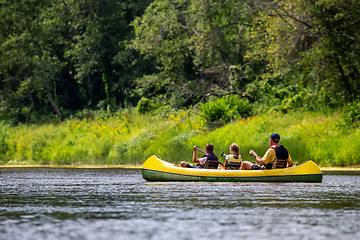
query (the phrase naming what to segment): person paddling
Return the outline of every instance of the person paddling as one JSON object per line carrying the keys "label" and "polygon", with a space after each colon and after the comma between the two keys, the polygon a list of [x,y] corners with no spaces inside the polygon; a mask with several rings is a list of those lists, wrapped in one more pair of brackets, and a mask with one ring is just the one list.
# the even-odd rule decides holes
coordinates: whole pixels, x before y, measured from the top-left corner
{"label": "person paddling", "polygon": [[227,155],[222,153],[222,155],[225,155],[225,169],[230,170],[239,170],[239,168],[242,162],[241,156],[239,153],[239,147],[236,143],[232,143],[230,146],[230,155]]}
{"label": "person paddling", "polygon": [[196,166],[191,164],[189,164],[183,161],[182,163],[181,161],[181,167],[196,168],[204,168],[208,160],[218,161],[218,157],[213,153],[213,148],[214,148],[212,144],[206,144],[205,149],[205,155],[203,155],[203,157],[198,159],[197,160],[196,155],[198,148],[197,146],[194,146],[193,149],[194,150],[193,155],[192,161],[196,163],[200,163]]}
{"label": "person paddling", "polygon": [[279,144],[280,139],[280,135],[277,133],[273,133],[270,137],[270,143],[271,147],[267,150],[265,154],[262,158],[256,154],[254,150],[250,150],[249,154],[255,158],[257,164],[247,161],[243,161],[240,167],[240,170],[263,170],[268,169],[281,168],[292,167],[293,165],[290,155],[285,147]]}

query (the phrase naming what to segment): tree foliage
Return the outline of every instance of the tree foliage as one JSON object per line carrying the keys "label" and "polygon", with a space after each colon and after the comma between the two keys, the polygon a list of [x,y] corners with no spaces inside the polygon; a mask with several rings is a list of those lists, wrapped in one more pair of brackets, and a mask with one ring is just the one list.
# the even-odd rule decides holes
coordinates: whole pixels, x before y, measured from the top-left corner
{"label": "tree foliage", "polygon": [[0,4],[0,110],[1,118],[11,117],[18,121],[35,121],[42,115],[53,115],[61,119],[83,109],[102,109],[113,110],[137,104],[142,97],[160,105],[161,101],[174,107],[189,107],[208,97],[236,94],[260,106],[286,111],[296,108],[319,109],[320,105],[332,108],[342,106],[359,99],[360,87],[359,37],[360,2],[344,0],[220,0],[216,1],[200,0],[77,0],[3,0]]}
{"label": "tree foliage", "polygon": [[287,74],[297,76],[296,83],[303,88],[311,87],[316,93],[319,100],[330,106],[334,106],[358,99],[359,87],[359,45],[360,41],[358,25],[360,14],[360,6],[358,1],[338,0],[334,1],[326,0],[317,1],[313,0],[299,0],[293,1],[286,0],[282,1],[263,1],[262,10],[255,21],[256,31],[251,32],[255,43],[250,57],[258,56],[268,61],[267,67],[269,71],[264,78],[278,78],[285,79]]}
{"label": "tree foliage", "polygon": [[40,112],[45,115],[53,111],[61,120],[67,114],[85,108],[114,108],[136,103],[141,96],[133,83],[136,78],[154,71],[151,65],[141,59],[136,51],[128,51],[125,46],[134,34],[130,22],[150,4],[150,0],[127,1],[99,0],[82,1],[64,0],[23,0],[11,1],[3,0],[1,4],[0,22],[1,43],[0,52],[0,83],[2,116],[9,115],[15,116],[17,121],[30,120],[29,112]]}
{"label": "tree foliage", "polygon": [[55,78],[61,74],[61,70],[65,63],[61,61],[63,57],[56,50],[62,51],[62,39],[57,35],[58,31],[62,31],[64,26],[59,23],[56,19],[48,20],[48,14],[46,10],[50,9],[56,13],[58,9],[53,6],[51,2],[39,0],[31,1],[20,0],[18,1],[2,1],[2,10],[0,19],[4,22],[1,25],[1,41],[0,58],[1,89],[3,90],[2,101],[6,101],[5,106],[14,109],[25,106],[26,99],[30,99],[30,101],[34,110],[38,109],[36,99],[47,99],[59,118],[62,118],[62,114],[56,102],[56,98],[51,90]]}
{"label": "tree foliage", "polygon": [[[192,99],[196,99],[205,93],[214,92],[228,91],[231,86],[229,79],[230,69],[237,66],[243,67],[245,53],[247,49],[247,41],[246,36],[250,26],[252,13],[246,1],[235,1],[231,0],[213,1],[200,0],[196,1],[178,0],[157,0],[150,5],[142,16],[137,18],[133,23],[135,29],[136,37],[132,42],[132,47],[139,50],[147,57],[155,56],[160,73],[150,76],[146,76],[138,81],[144,89],[154,89],[156,94],[167,93],[161,95],[179,105],[190,104]],[[242,81],[242,76],[235,80]]]}

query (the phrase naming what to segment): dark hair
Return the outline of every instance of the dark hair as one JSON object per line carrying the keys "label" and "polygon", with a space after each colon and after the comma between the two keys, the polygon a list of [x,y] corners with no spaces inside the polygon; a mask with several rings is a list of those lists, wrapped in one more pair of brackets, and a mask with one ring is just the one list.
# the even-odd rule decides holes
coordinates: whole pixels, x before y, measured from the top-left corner
{"label": "dark hair", "polygon": [[210,153],[212,153],[214,148],[212,144],[206,144],[205,149]]}

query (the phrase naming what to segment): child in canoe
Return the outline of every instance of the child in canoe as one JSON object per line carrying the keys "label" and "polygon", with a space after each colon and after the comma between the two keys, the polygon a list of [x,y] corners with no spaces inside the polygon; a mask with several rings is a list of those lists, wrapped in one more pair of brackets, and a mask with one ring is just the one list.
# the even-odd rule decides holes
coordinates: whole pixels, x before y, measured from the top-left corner
{"label": "child in canoe", "polygon": [[230,170],[239,170],[240,167],[242,162],[241,155],[239,155],[239,147],[236,143],[232,143],[230,146],[230,155],[225,155],[225,169]]}
{"label": "child in canoe", "polygon": [[193,148],[194,152],[193,153],[193,157],[192,161],[196,163],[198,163],[198,165],[194,166],[196,165],[189,164],[185,162],[181,162],[181,167],[196,168],[213,168],[217,169],[218,163],[218,158],[213,152],[213,148],[214,148],[212,144],[206,144],[205,149],[205,151],[203,157],[198,159],[196,157],[197,150],[199,150],[197,146],[194,146]]}

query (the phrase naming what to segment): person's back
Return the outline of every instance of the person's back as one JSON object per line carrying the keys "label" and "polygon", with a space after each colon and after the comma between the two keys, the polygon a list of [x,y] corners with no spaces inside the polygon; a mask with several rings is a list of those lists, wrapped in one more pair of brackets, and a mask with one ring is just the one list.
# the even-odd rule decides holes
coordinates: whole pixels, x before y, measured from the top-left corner
{"label": "person's back", "polygon": [[238,170],[240,166],[242,161],[241,160],[241,155],[228,155],[228,162],[226,164],[226,169],[229,170]]}
{"label": "person's back", "polygon": [[205,152],[202,151],[204,154],[202,158],[197,159],[196,156],[196,155],[198,148],[197,146],[194,146],[193,151],[194,149],[193,157],[192,161],[198,163],[198,165],[194,166],[196,165],[189,164],[183,161],[182,163],[181,161],[181,167],[196,168],[217,168],[218,164],[219,163],[218,158],[213,152],[213,145],[211,144],[206,144],[205,148]]}
{"label": "person's back", "polygon": [[204,164],[200,164],[199,163],[198,168],[213,169],[217,169],[218,165],[218,158],[213,152],[213,145],[211,144],[207,144],[205,147],[205,153],[202,158],[206,158],[206,162]]}
{"label": "person's back", "polygon": [[279,145],[274,148],[274,149],[276,153],[276,159],[275,159],[273,164],[272,169],[279,168],[285,168],[287,167],[287,163],[289,156],[288,150],[282,145]]}
{"label": "person's back", "polygon": [[276,133],[272,133],[270,137],[270,147],[262,158],[256,154],[253,150],[250,150],[249,154],[253,156],[256,160],[257,164],[247,161],[244,161],[239,169],[244,170],[250,169],[253,170],[261,170],[279,168],[284,168],[294,166],[289,153],[286,148],[278,144],[280,140],[280,135]]}
{"label": "person's back", "polygon": [[225,169],[230,170],[238,170],[240,167],[242,161],[241,156],[240,154],[239,156],[239,147],[236,143],[232,143],[234,144],[231,144],[230,149],[231,154],[230,155],[226,155]]}
{"label": "person's back", "polygon": [[208,160],[218,160],[218,157],[212,152],[210,153],[206,153],[208,154],[203,155],[203,157],[207,157]]}

